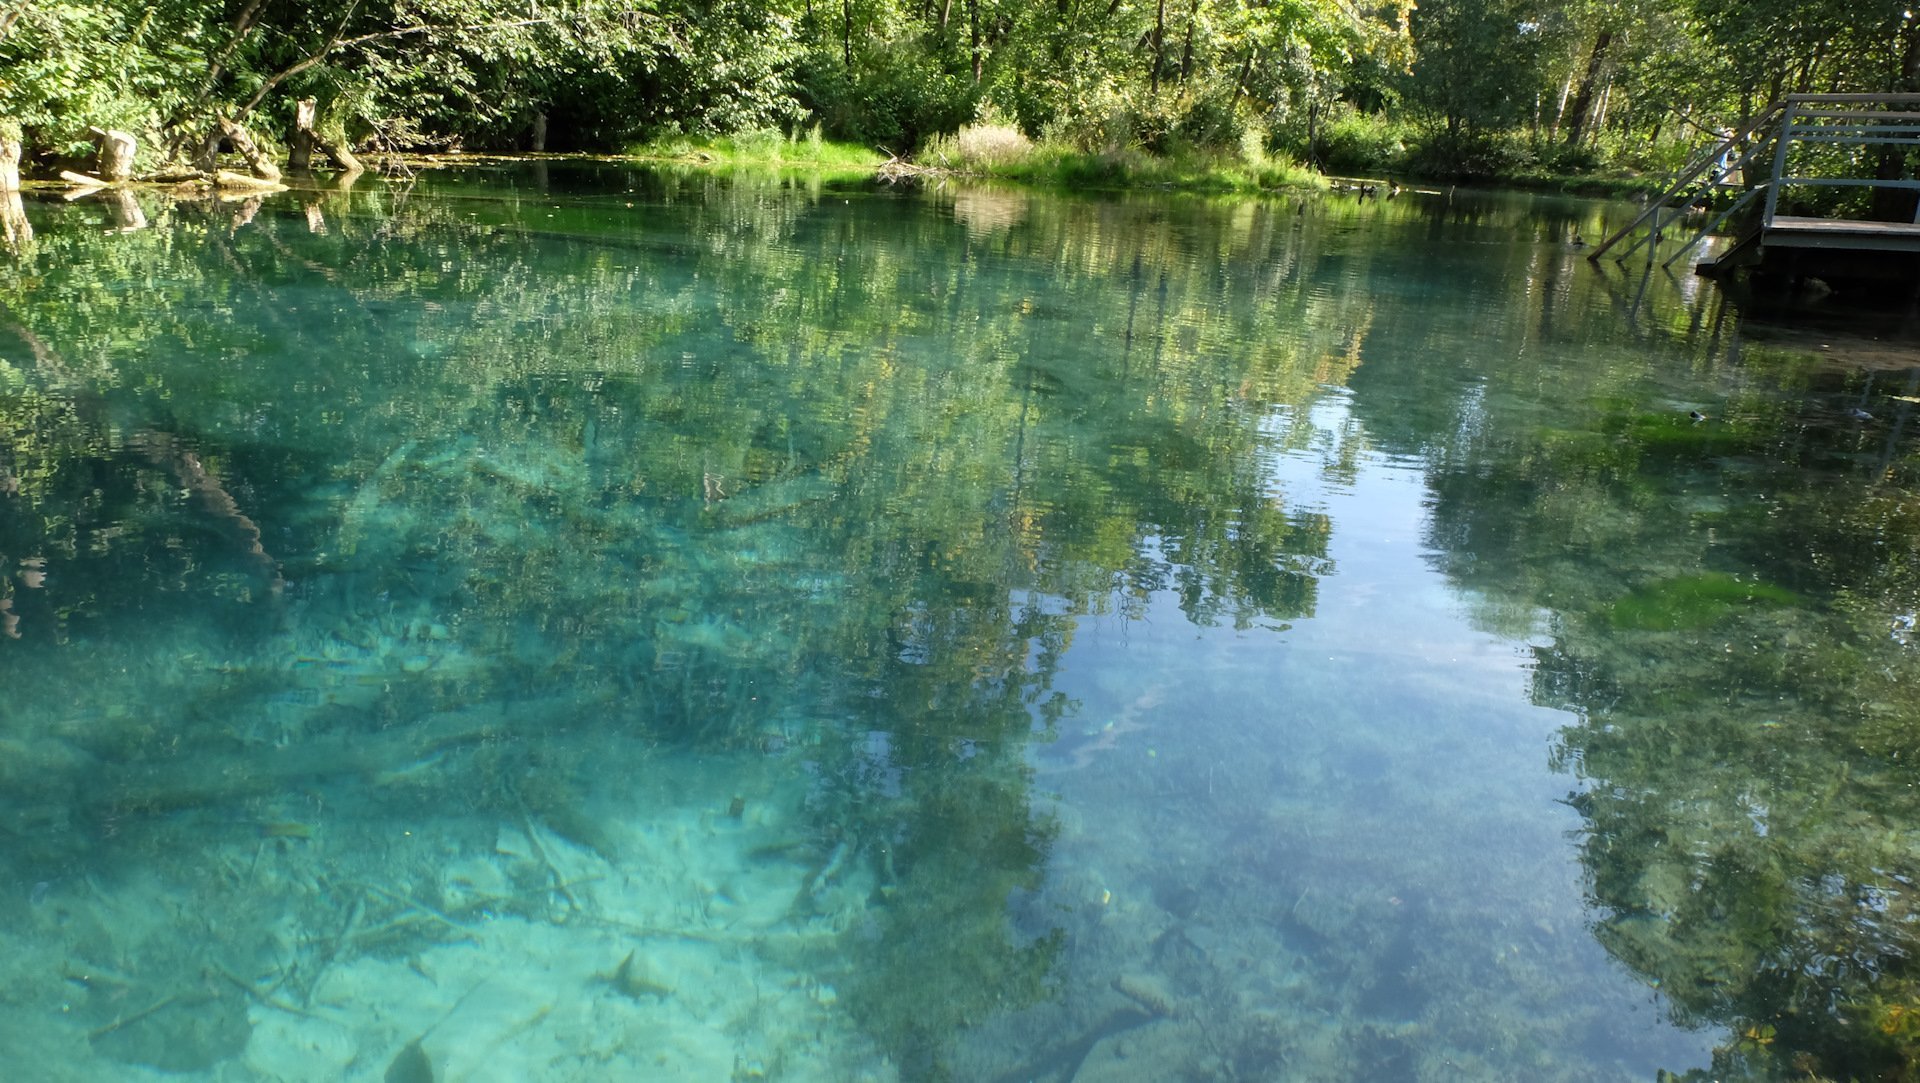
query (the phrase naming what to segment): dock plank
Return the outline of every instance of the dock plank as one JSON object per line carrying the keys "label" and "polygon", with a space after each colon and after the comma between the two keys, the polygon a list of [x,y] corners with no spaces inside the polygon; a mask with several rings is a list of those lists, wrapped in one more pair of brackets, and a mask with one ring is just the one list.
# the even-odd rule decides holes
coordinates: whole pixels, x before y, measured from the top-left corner
{"label": "dock plank", "polygon": [[1762,244],[1766,246],[1853,249],[1865,251],[1920,251],[1920,223],[1907,223],[1777,216],[1763,232]]}

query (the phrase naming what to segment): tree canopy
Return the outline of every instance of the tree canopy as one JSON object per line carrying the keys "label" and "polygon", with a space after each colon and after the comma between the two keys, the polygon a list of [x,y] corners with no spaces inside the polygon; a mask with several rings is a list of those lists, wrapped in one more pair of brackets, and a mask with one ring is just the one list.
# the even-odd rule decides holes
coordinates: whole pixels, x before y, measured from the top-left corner
{"label": "tree canopy", "polygon": [[321,128],[339,138],[405,147],[524,149],[549,130],[554,149],[607,150],[664,137],[807,128],[898,152],[980,120],[1003,123],[1088,151],[1216,152],[1263,145],[1324,165],[1379,163],[1396,141],[1426,148],[1429,167],[1469,171],[1501,139],[1507,155],[1578,167],[1602,152],[1640,165],[1657,164],[1661,148],[1708,135],[1787,92],[1920,90],[1920,22],[1902,2],[1710,0],[1432,0],[1417,7],[1405,0],[1056,0],[1050,5],[974,0],[364,0],[342,7],[302,0],[15,0],[0,10],[0,113],[20,123],[38,152],[80,152],[90,127],[127,129],[150,147],[183,154],[224,114],[270,136],[287,130],[297,98],[318,100]]}

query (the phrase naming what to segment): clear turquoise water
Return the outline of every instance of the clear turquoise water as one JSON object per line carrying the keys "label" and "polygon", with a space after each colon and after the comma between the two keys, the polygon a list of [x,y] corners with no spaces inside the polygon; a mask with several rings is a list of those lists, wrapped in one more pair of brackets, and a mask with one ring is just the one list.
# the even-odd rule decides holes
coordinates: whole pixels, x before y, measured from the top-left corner
{"label": "clear turquoise water", "polygon": [[962,1079],[1651,1079],[1658,1070],[1730,1078],[1844,1078],[1907,1063],[1920,1039],[1912,950],[1915,562],[1910,330],[1769,332],[1701,282],[1590,265],[1565,241],[1627,211],[1595,202],[1410,192],[1396,201],[1081,199],[956,186],[921,193],[554,163],[224,204],[146,202],[138,231],[98,202],[29,201],[32,234],[0,263],[0,990],[0,1051],[41,1079]]}

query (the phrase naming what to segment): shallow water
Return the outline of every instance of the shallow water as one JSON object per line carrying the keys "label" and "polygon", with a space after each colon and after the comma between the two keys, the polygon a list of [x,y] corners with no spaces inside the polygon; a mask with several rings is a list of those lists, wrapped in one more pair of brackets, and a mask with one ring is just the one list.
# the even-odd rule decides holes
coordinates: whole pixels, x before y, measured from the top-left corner
{"label": "shallow water", "polygon": [[100,201],[28,203],[33,234],[0,263],[0,960],[0,1050],[42,1079],[416,1079],[456,1079],[1651,1079],[1657,1071],[1755,1079],[1863,1075],[1911,1060],[1915,780],[1913,395],[1897,326],[1872,343],[1780,341],[1700,281],[1588,264],[1566,241],[1632,209],[1570,200],[1409,192],[1396,200],[1071,199],[968,186],[909,192],[553,163],[224,204],[144,204],[144,228]]}

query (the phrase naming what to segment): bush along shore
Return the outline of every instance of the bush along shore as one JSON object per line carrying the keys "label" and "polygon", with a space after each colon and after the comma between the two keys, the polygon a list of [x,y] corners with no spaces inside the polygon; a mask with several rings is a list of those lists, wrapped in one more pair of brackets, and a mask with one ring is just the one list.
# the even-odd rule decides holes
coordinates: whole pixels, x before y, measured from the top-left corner
{"label": "bush along shore", "polygon": [[[141,180],[239,188],[314,164],[353,174],[355,160],[396,169],[414,156],[457,151],[619,153],[715,165],[967,174],[1052,186],[1246,192],[1317,187],[1314,174],[1508,184],[1607,194],[1671,172],[1788,92],[1920,92],[1920,17],[1907,5],[1860,6],[1859,0],[1652,0],[1624,7],[1573,0],[1391,0],[1387,3],[1121,0],[1092,4],[965,0],[945,3],[694,0],[652,6],[625,0],[364,0],[345,9],[313,0],[39,0],[0,6],[0,118],[14,137],[0,140],[0,188],[16,187],[15,170],[99,188]],[[1911,177],[1913,164],[1887,159],[1885,170]]]}

